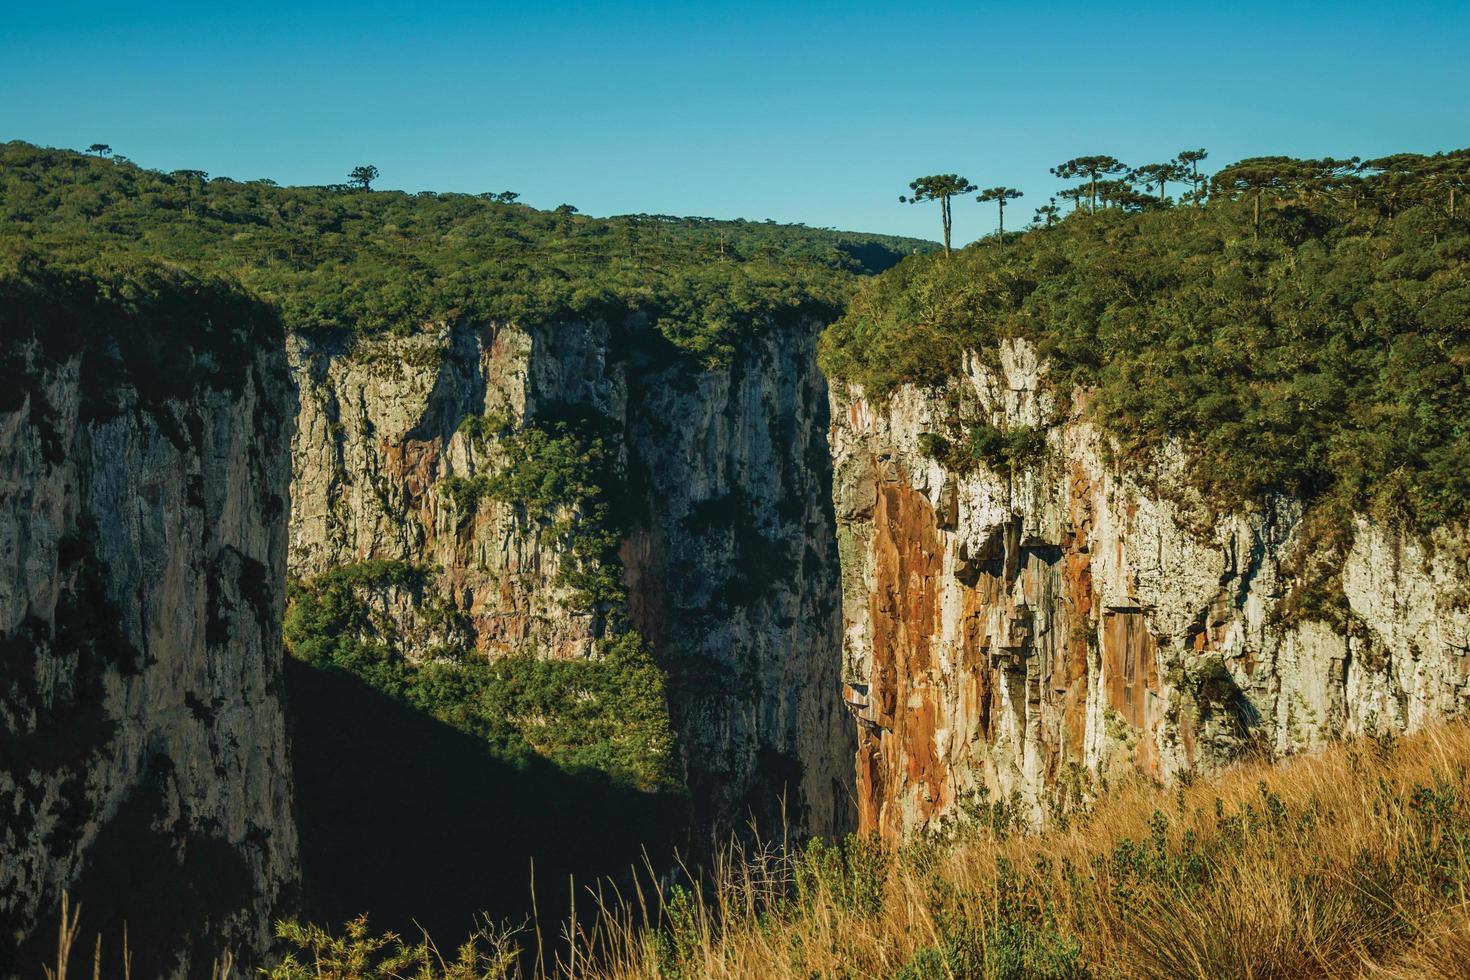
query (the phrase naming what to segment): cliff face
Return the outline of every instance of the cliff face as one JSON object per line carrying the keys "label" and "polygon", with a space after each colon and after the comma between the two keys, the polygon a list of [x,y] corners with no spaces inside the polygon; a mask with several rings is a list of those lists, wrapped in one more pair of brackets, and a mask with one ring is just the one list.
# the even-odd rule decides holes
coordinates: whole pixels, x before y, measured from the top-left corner
{"label": "cliff face", "polygon": [[[457,639],[489,653],[531,648],[550,656],[589,656],[600,625],[595,613],[568,607],[566,590],[553,585],[560,558],[557,535],[540,521],[530,520],[513,505],[483,499],[473,508],[459,506],[442,489],[450,478],[470,479],[494,471],[501,462],[492,440],[477,439],[464,421],[497,416],[512,425],[536,410],[539,391],[531,367],[532,336],[518,329],[493,325],[482,329],[442,327],[412,336],[371,339],[291,337],[288,350],[300,393],[300,412],[293,444],[290,574],[303,577],[369,558],[412,561],[443,570],[437,584],[463,614],[457,635],[424,636],[424,645]],[[409,633],[416,632],[423,596],[385,593],[378,602]]]}
{"label": "cliff face", "polygon": [[816,324],[763,338],[725,368],[695,372],[677,363],[660,368],[636,363],[628,368],[630,465],[641,513],[622,548],[632,618],[670,674],[670,702],[699,826],[740,827],[754,817],[763,834],[778,834],[785,822],[793,830],[832,835],[854,827],[852,804],[852,724],[840,700],[840,588],[831,500],[831,464],[826,445],[828,415],[826,381],[815,367]]}
{"label": "cliff face", "polygon": [[54,956],[58,904],[64,890],[83,905],[79,950],[101,933],[106,963],[116,968],[126,921],[136,972],[153,977],[196,973],[226,951],[245,967],[269,944],[272,918],[291,912],[297,848],[280,689],[289,438],[294,399],[274,318],[260,308],[246,310],[261,321],[240,323],[234,311],[206,305],[174,335],[145,312],[103,311],[102,323],[77,322],[78,308],[53,309],[44,296],[11,294],[0,327],[8,372],[0,418],[0,792],[7,814],[0,827],[0,967],[35,972],[35,958]]}
{"label": "cliff face", "polygon": [[[1470,705],[1470,619],[1465,558],[1446,540],[1432,550],[1365,517],[1357,518],[1351,545],[1337,562],[1298,501],[1278,500],[1256,513],[1215,518],[1190,498],[1179,457],[1162,459],[1147,487],[1112,463],[1106,436],[1084,418],[1082,395],[1060,405],[1044,385],[1045,367],[1024,343],[1010,343],[986,364],[972,355],[962,374],[941,389],[901,388],[883,403],[870,403],[859,389],[834,386],[831,439],[842,567],[846,698],[860,725],[857,776],[860,824],[889,837],[934,827],[986,798],[1015,796],[1036,815],[1134,770],[1162,780],[1219,767],[1257,741],[1277,754],[1308,750],[1341,733],[1412,730]],[[976,424],[1013,438],[987,464],[946,450]],[[1330,602],[1313,604],[1306,593],[1324,583]]]}
{"label": "cliff face", "polygon": [[[405,560],[437,568],[437,593],[447,597],[456,616],[425,615],[426,597],[385,592],[375,604],[409,632],[421,630],[425,653],[437,642],[459,642],[492,657],[517,651],[562,658],[596,657],[599,641],[624,621],[644,635],[670,679],[669,702],[699,826],[743,825],[751,807],[766,828],[780,818],[767,801],[787,787],[789,816],[819,832],[850,823],[851,727],[839,700],[838,585],[830,507],[825,384],[812,365],[816,324],[769,336],[726,367],[704,370],[671,353],[610,336],[602,325],[572,323],[523,329],[501,325],[438,327],[410,337],[352,341],[301,335],[291,340],[292,367],[301,390],[301,415],[292,448],[291,572],[301,577],[367,558]],[[561,503],[544,513],[479,489],[512,461],[519,441],[532,429],[599,440],[613,476],[597,489],[598,529],[611,530],[613,547],[593,555],[566,528],[593,498]],[[622,596],[587,595],[586,579],[606,571]]]}

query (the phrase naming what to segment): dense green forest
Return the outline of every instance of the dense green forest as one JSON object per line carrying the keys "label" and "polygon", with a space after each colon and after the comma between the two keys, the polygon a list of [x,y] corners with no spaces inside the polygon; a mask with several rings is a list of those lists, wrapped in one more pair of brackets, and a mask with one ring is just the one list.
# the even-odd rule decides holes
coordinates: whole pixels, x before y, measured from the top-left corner
{"label": "dense green forest", "polygon": [[343,328],[365,332],[412,330],[427,320],[494,318],[521,320],[597,315],[620,324],[636,311],[682,349],[711,362],[729,356],[742,330],[804,314],[833,316],[845,302],[855,275],[884,270],[906,254],[934,246],[921,240],[828,231],[796,225],[643,215],[596,219],[565,208],[546,212],[508,201],[506,192],[480,195],[372,191],[343,186],[281,187],[268,180],[238,181],[186,169],[167,173],[142,168],[125,160],[12,142],[0,145],[0,239],[20,239],[58,263],[88,266],[162,260],[204,274],[229,274],[261,298],[276,305],[292,329]]}
{"label": "dense green forest", "polygon": [[346,670],[380,692],[484,741],[496,758],[524,767],[541,757],[571,774],[600,774],[612,783],[646,791],[681,792],[682,781],[665,704],[663,676],[636,633],[630,631],[606,642],[601,656],[588,660],[545,659],[526,653],[486,660],[453,643],[407,655],[409,641],[388,617],[373,613],[361,591],[393,586],[427,593],[417,608],[421,620],[451,620],[460,614],[449,601],[432,596],[436,575],[406,562],[375,560],[337,567],[291,587],[283,634],[293,656],[315,667]]}
{"label": "dense green forest", "polygon": [[[1165,441],[1181,439],[1207,505],[1227,510],[1282,492],[1312,500],[1340,520],[1355,508],[1426,531],[1465,516],[1470,502],[1470,223],[1455,199],[1470,180],[1470,150],[1431,157],[1403,155],[1376,161],[1256,159],[1225,167],[1207,182],[1176,165],[1170,177],[1195,188],[1178,203],[1123,179],[1100,181],[1084,167],[1058,168],[1058,174],[1088,178],[1062,195],[1077,206],[1069,215],[1045,205],[1030,231],[983,239],[952,255],[917,255],[862,287],[845,316],[824,335],[821,363],[830,376],[860,382],[873,398],[902,383],[939,384],[960,369],[963,350],[993,351],[1000,338],[1026,337],[1046,356],[1056,386],[1091,388],[1093,415],[1116,437],[1126,459],[1146,471]],[[982,457],[996,434],[977,432],[969,448]]]}

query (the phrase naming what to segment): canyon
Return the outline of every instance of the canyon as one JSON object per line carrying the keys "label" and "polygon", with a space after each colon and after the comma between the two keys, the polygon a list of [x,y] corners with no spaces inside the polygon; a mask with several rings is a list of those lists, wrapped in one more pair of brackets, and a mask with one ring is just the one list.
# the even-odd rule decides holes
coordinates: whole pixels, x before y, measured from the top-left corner
{"label": "canyon", "polygon": [[[240,330],[181,351],[188,384],[159,396],[129,357],[164,356],[155,345],[121,353],[94,345],[43,357],[39,334],[29,334],[25,395],[3,406],[5,721],[4,787],[19,808],[5,828],[4,927],[18,941],[45,935],[63,889],[83,897],[93,929],[138,921],[122,881],[143,861],[159,893],[195,901],[156,948],[158,973],[186,970],[225,947],[248,960],[268,946],[270,918],[291,911],[315,859],[297,840],[297,818],[323,838],[342,825],[294,804],[280,638],[286,583],[372,562],[408,562],[424,577],[365,586],[360,598],[426,663],[454,648],[491,658],[524,653],[564,661],[596,660],[619,632],[637,631],[665,675],[691,834],[840,835],[856,829],[896,841],[974,818],[1002,799],[1035,824],[1134,774],[1165,782],[1215,772],[1249,753],[1306,753],[1346,734],[1407,732],[1462,712],[1470,698],[1470,630],[1464,553],[1446,533],[1426,541],[1359,514],[1349,542],[1321,536],[1304,502],[1282,497],[1243,513],[1215,513],[1189,487],[1176,445],[1141,472],[1124,464],[1088,411],[1088,392],[1051,386],[1046,363],[1022,340],[966,354],[963,371],[941,385],[903,385],[879,400],[817,369],[818,321],[766,328],[724,363],[695,360],[647,330],[587,321],[432,323],[402,335]],[[517,438],[536,428],[593,435],[609,460],[595,493],[550,514],[464,489],[503,470]],[[294,738],[324,772],[342,746],[384,745],[388,703],[335,701],[298,678]],[[946,451],[978,426],[1015,437],[1007,454],[983,460]],[[467,829],[484,809],[535,805],[491,788],[461,803]],[[615,532],[611,549],[578,551],[578,516]],[[422,884],[458,895],[445,880],[482,873],[473,859]],[[568,783],[555,808],[574,817],[582,791]],[[582,582],[600,570],[618,586],[589,593]]]}
{"label": "canyon", "polygon": [[[545,658],[582,659],[599,656],[599,643],[624,626],[637,630],[668,677],[670,708],[697,831],[725,833],[752,823],[763,834],[779,833],[783,819],[805,832],[834,835],[850,829],[852,737],[838,682],[838,581],[826,451],[826,384],[812,366],[819,323],[807,321],[767,331],[725,365],[706,367],[648,337],[615,339],[602,323],[438,325],[412,336],[340,341],[295,335],[290,353],[302,403],[293,449],[290,573],[301,578],[366,559],[406,561],[436,569],[430,583],[416,595],[390,585],[369,599],[428,652],[436,641],[452,640],[490,657],[529,650]],[[611,464],[597,496],[618,518],[616,554],[579,556],[563,522],[526,513],[526,507],[482,497],[468,507],[447,491],[505,467],[504,446],[519,432],[564,420],[606,442]],[[621,581],[626,595],[580,600],[568,572],[591,574],[599,564]],[[431,636],[424,609],[444,601],[459,614],[455,636]]]}
{"label": "canyon", "polygon": [[[594,611],[570,611],[554,574],[566,551],[504,505],[482,505],[468,526],[433,485],[483,472],[494,450],[462,430],[465,417],[528,419],[577,404],[611,420],[639,516],[619,545],[629,621],[649,639],[665,671],[698,826],[776,826],[772,802],[796,787],[793,826],[827,836],[856,825],[895,840],[972,816],[986,799],[1017,801],[1038,821],[1133,773],[1165,781],[1215,772],[1247,753],[1298,754],[1350,733],[1411,731],[1462,711],[1470,697],[1470,631],[1463,554],[1445,534],[1437,545],[1360,514],[1346,544],[1323,533],[1302,501],[1281,497],[1252,512],[1216,514],[1189,489],[1180,445],[1159,456],[1142,476],[1116,459],[1108,435],[1089,417],[1087,392],[1053,390],[1038,354],[1022,341],[967,356],[965,372],[940,387],[906,386],[875,403],[855,384],[833,381],[828,429],[825,381],[814,364],[815,326],[770,337],[721,371],[613,354],[605,329],[562,325],[532,331],[440,329],[416,339],[364,342],[350,354],[293,349],[304,405],[296,445],[292,562],[299,575],[370,556],[430,560],[443,570],[443,589],[469,617],[472,644],[488,653],[530,647],[550,656],[587,657],[605,624]],[[934,458],[932,439],[976,424],[1035,433],[1037,451],[1027,460],[956,467]],[[856,727],[856,769],[845,715],[831,701],[839,655],[842,697]],[[375,364],[390,382],[359,377]]]}

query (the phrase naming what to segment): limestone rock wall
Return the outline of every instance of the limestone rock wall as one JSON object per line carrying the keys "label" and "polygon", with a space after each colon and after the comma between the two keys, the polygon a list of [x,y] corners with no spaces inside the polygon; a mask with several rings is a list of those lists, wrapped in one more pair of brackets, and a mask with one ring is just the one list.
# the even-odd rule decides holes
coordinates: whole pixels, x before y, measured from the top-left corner
{"label": "limestone rock wall", "polygon": [[[514,507],[483,499],[468,514],[441,491],[446,480],[489,475],[501,463],[494,446],[462,429],[466,419],[500,418],[514,427],[535,414],[543,395],[583,397],[609,412],[621,410],[620,378],[603,376],[596,364],[585,366],[595,375],[574,377],[581,354],[605,348],[605,337],[595,328],[571,326],[556,334],[567,363],[532,364],[533,337],[517,328],[491,324],[485,327],[434,327],[411,336],[364,339],[294,335],[289,342],[291,365],[301,393],[297,430],[291,445],[293,483],[290,525],[290,572],[305,577],[343,564],[372,559],[406,560],[442,571],[439,586],[465,616],[468,642],[488,653],[533,649],[551,657],[589,656],[603,626],[597,614],[568,607],[566,590],[554,585],[558,563],[565,559],[558,537],[542,522],[529,520]],[[406,621],[417,616],[417,603],[404,597],[385,597],[385,604]]]}
{"label": "limestone rock wall", "polygon": [[[1082,394],[1060,404],[1044,385],[1045,367],[1026,344],[1013,341],[985,360],[971,356],[962,375],[940,390],[905,387],[874,404],[856,387],[834,386],[831,438],[843,595],[845,696],[859,723],[857,790],[861,825],[892,838],[938,826],[986,798],[1016,795],[1037,818],[1098,784],[1136,771],[1160,779],[1220,767],[1256,741],[1280,754],[1308,750],[1341,733],[1410,730],[1470,705],[1470,616],[1463,549],[1432,548],[1361,517],[1339,575],[1346,615],[1315,617],[1297,601],[1303,570],[1319,560],[1321,545],[1297,501],[1279,500],[1257,513],[1212,519],[1188,496],[1180,457],[1160,458],[1156,480],[1147,488],[1112,464],[1105,438],[1085,417]],[[934,445],[935,434],[956,442],[976,423],[1044,436],[1044,447],[1023,459],[969,466]]]}
{"label": "limestone rock wall", "polygon": [[[301,413],[293,446],[291,573],[305,576],[345,563],[383,557],[437,567],[442,589],[463,616],[466,641],[489,656],[526,650],[553,657],[593,657],[600,637],[625,620],[644,634],[671,680],[670,704],[700,829],[741,827],[753,812],[765,831],[778,829],[783,788],[791,827],[829,832],[851,825],[851,723],[840,703],[838,580],[831,508],[825,383],[812,363],[817,323],[773,333],[723,368],[704,369],[666,348],[611,334],[601,323],[558,323],[525,329],[498,324],[431,327],[414,336],[366,340],[301,335],[291,340],[291,363],[301,390]],[[619,479],[607,491],[623,539],[618,556],[628,602],[581,609],[557,574],[571,558],[554,521],[531,519],[522,508],[482,498],[470,517],[442,491],[447,480],[488,477],[504,464],[503,438],[532,424],[577,415],[602,425]],[[383,597],[399,619],[419,616],[415,603]]]}
{"label": "limestone rock wall", "polygon": [[815,368],[816,323],[770,335],[724,368],[694,372],[679,363],[658,367],[636,363],[629,367],[628,454],[642,513],[623,548],[632,618],[670,673],[672,714],[681,742],[699,826],[741,829],[753,819],[768,840],[785,831],[839,834],[854,827],[852,772],[853,725],[841,703],[839,579],[831,498],[831,465],[826,446],[828,413],[826,381]]}
{"label": "limestone rock wall", "polygon": [[[197,975],[226,952],[247,970],[271,942],[272,919],[294,911],[297,843],[282,705],[280,627],[285,579],[288,452],[295,404],[278,327],[232,333],[204,352],[183,338],[155,360],[151,337],[131,363],[106,331],[64,322],[40,328],[25,319],[24,300],[0,318],[0,346],[25,379],[0,400],[0,806],[0,973],[39,975],[38,958],[53,962],[58,903],[64,890],[83,907],[77,957],[89,959],[99,932],[108,973],[119,972],[124,922],[129,934],[135,976]],[[203,319],[188,326],[201,337],[232,329]],[[58,354],[56,336],[69,333],[78,342]],[[138,381],[161,365],[171,374]]]}

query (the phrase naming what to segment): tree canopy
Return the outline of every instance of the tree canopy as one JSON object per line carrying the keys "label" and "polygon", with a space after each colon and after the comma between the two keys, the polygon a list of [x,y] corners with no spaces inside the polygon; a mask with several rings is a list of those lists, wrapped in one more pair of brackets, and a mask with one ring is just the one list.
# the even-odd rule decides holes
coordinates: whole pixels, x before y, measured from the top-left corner
{"label": "tree canopy", "polygon": [[597,317],[707,361],[729,356],[745,332],[806,315],[836,316],[857,278],[890,267],[905,255],[935,247],[922,240],[831,231],[765,222],[632,215],[603,219],[542,211],[516,203],[513,192],[480,195],[357,191],[344,187],[279,187],[269,180],[242,181],[193,171],[162,173],[117,160],[14,142],[0,145],[0,244],[15,242],[60,263],[83,269],[157,259],[206,276],[227,275],[279,309],[286,324],[295,330],[414,331],[426,322],[494,319],[525,322]]}
{"label": "tree canopy", "polygon": [[1095,209],[1097,205],[1099,181],[1106,176],[1123,173],[1128,170],[1127,166],[1116,158],[1106,155],[1089,155],[1071,159],[1052,168],[1050,172],[1060,179],[1088,178],[1088,195],[1091,205]]}
{"label": "tree canopy", "polygon": [[372,165],[362,165],[356,167],[350,172],[348,180],[351,185],[365,191],[370,190],[372,182],[379,177],[379,171],[377,167]]}

